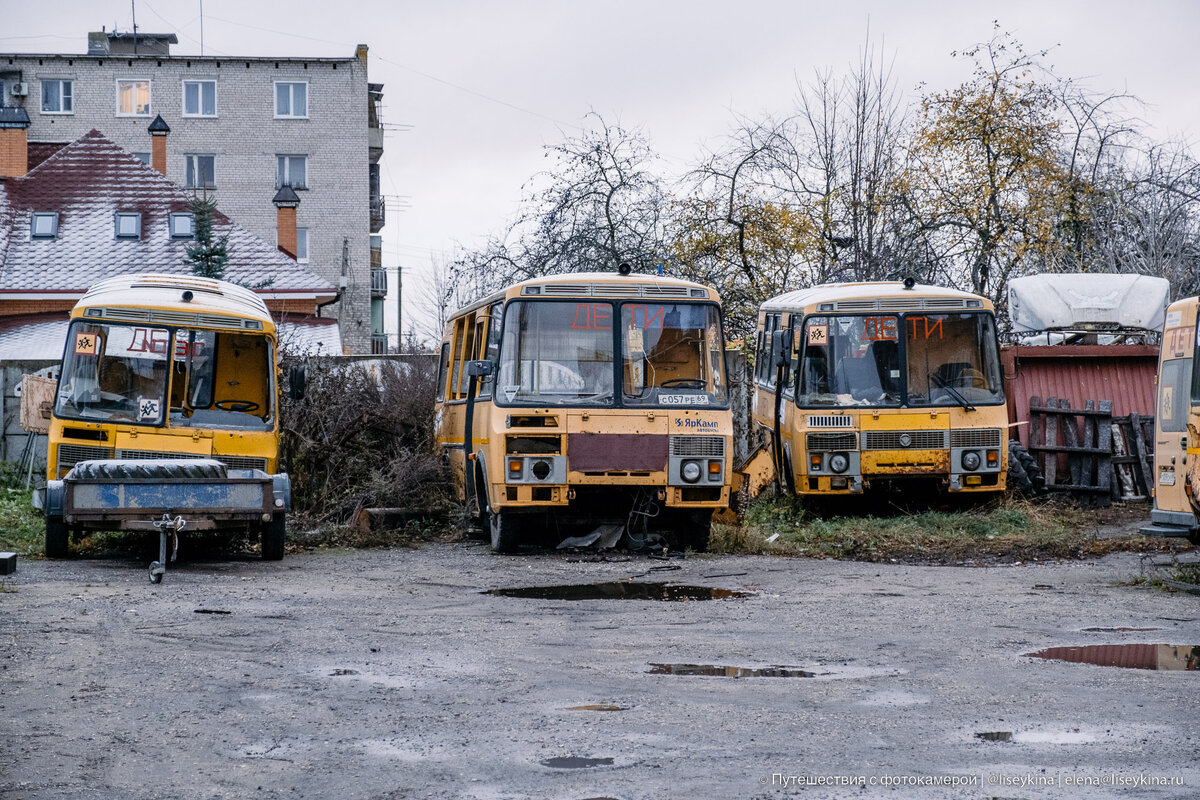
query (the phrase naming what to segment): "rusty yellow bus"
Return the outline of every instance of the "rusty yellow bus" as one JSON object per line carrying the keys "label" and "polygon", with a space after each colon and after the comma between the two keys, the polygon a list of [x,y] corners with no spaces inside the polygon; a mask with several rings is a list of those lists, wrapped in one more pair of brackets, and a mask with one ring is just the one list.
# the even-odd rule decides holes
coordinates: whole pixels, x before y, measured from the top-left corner
{"label": "rusty yellow bus", "polygon": [[540,533],[562,537],[574,531],[615,542],[621,536],[631,548],[650,547],[662,538],[679,548],[706,549],[713,510],[729,505],[732,427],[720,301],[716,291],[700,284],[658,276],[582,273],[547,277],[520,282],[457,311],[447,323],[441,347],[436,416],[437,440],[452,468],[457,491],[489,533],[494,551],[511,552]]}
{"label": "rusty yellow bus", "polygon": [[984,297],[958,291],[906,281],[830,284],[784,294],[767,301],[759,312],[752,417],[762,439],[770,443],[781,490],[807,497],[849,496],[891,490],[911,496],[923,487],[955,495],[1003,492],[1006,486],[1008,422],[993,305]]}
{"label": "rusty yellow bus", "polygon": [[1200,371],[1195,364],[1200,355],[1200,332],[1197,325],[1199,298],[1192,297],[1174,302],[1167,308],[1160,350],[1157,384],[1157,409],[1155,420],[1153,503],[1150,526],[1141,529],[1145,534],[1186,536],[1200,542],[1200,526],[1197,521],[1200,508]]}
{"label": "rusty yellow bus", "polygon": [[279,470],[279,369],[276,358],[276,327],[263,301],[250,290],[226,282],[188,275],[137,274],[112,277],[92,286],[73,309],[50,421],[46,484],[34,497],[46,520],[45,551],[51,558],[68,556],[70,535],[95,530],[136,530],[160,533],[160,560],[151,565],[151,581],[160,582],[181,530],[241,530],[261,536],[263,559],[279,560],[285,552],[285,516],[291,505],[290,478]]}

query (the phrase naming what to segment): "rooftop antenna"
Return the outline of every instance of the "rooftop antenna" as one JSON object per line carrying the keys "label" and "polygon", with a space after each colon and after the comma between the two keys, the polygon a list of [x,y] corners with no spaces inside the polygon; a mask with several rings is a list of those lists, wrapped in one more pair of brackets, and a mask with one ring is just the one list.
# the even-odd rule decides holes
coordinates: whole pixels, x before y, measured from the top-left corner
{"label": "rooftop antenna", "polygon": [[136,19],[136,9],[135,0],[131,0],[131,9],[133,33],[134,55],[138,55],[138,43]]}
{"label": "rooftop antenna", "polygon": [[199,0],[200,16],[200,32],[201,56],[204,56],[204,27],[203,0]]}

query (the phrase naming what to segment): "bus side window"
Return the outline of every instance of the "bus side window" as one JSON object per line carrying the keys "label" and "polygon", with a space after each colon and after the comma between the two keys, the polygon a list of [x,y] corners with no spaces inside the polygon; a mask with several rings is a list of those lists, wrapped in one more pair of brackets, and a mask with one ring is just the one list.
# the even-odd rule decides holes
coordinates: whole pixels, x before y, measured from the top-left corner
{"label": "bus side window", "polygon": [[453,369],[453,384],[452,399],[464,399],[467,395],[468,386],[465,363],[475,357],[475,326],[473,317],[466,316],[458,320],[456,327],[456,348]]}
{"label": "bus side window", "polygon": [[[488,315],[483,358],[497,364],[499,359],[501,318],[503,311],[503,303],[495,303],[490,307]],[[484,398],[491,397],[495,376],[488,375],[481,378],[478,393],[479,397]]]}
{"label": "bus side window", "polygon": [[450,352],[451,344],[448,340],[441,344],[441,352],[439,364],[436,401],[440,402],[444,400],[446,395],[446,383],[450,362]]}

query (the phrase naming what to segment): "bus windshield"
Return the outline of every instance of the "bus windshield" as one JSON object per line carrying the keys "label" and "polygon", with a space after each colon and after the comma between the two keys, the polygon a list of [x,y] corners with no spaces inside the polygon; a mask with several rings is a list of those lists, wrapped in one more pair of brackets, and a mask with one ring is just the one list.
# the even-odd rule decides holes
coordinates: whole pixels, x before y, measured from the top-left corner
{"label": "bus windshield", "polygon": [[913,313],[875,316],[814,316],[806,319],[801,334],[801,354],[796,382],[798,406],[863,406],[882,407],[993,404],[1004,401],[994,320],[990,314],[972,313],[929,314]]}
{"label": "bus windshield", "polygon": [[[516,301],[509,304],[505,313],[496,396],[501,403],[603,406],[695,406],[724,405],[727,401],[723,344],[718,307],[710,303],[623,303],[588,301]],[[620,397],[613,390],[619,383]]]}
{"label": "bus windshield", "polygon": [[173,331],[168,328],[75,321],[70,328],[54,412],[56,416],[102,422],[122,422],[160,426],[213,427],[269,430],[273,422],[271,351],[267,337],[196,330]]}

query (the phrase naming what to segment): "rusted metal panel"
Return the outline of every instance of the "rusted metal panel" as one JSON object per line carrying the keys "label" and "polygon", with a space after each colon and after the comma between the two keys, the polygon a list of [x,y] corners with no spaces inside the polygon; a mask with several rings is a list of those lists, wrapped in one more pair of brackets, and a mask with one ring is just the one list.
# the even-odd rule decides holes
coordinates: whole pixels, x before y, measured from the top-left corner
{"label": "rusted metal panel", "polygon": [[1087,400],[1111,400],[1113,417],[1123,417],[1133,413],[1152,417],[1155,412],[1155,382],[1158,348],[1146,345],[1063,345],[1031,346],[1019,345],[1004,348],[1002,355],[1005,371],[1005,382],[1010,422],[1019,423],[1012,435],[1029,446],[1029,401],[1031,397],[1055,397],[1070,400],[1072,408],[1083,408]]}

